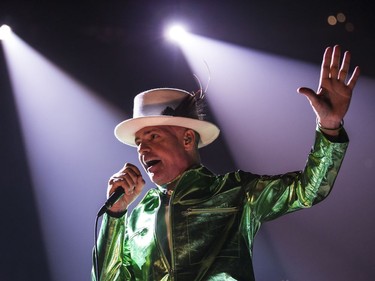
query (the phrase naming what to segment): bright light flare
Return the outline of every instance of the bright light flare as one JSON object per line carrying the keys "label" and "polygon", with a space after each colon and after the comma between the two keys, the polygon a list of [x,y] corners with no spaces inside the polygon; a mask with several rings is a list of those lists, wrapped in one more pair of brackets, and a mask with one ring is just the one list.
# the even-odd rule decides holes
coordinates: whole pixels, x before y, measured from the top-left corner
{"label": "bright light flare", "polygon": [[6,26],[5,24],[0,27],[0,40],[4,40],[8,38],[10,36],[11,32],[11,28],[7,25]]}
{"label": "bright light flare", "polygon": [[165,34],[165,35],[167,39],[178,43],[184,41],[186,38],[188,34],[184,26],[180,25],[173,25],[168,28]]}

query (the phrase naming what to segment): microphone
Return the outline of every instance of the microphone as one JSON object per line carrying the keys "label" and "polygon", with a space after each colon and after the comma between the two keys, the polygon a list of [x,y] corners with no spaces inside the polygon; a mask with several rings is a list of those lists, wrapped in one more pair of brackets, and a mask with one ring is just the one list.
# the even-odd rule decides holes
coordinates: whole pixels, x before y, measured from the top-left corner
{"label": "microphone", "polygon": [[120,198],[124,193],[124,189],[122,187],[118,187],[111,195],[107,200],[103,206],[102,206],[97,215],[99,217],[105,213],[107,209],[111,208]]}

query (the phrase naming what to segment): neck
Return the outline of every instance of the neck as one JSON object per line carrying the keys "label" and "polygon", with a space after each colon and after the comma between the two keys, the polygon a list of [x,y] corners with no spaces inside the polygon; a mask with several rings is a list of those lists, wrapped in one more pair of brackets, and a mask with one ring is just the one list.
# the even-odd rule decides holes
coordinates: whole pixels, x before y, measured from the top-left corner
{"label": "neck", "polygon": [[177,183],[177,182],[180,178],[182,174],[180,174],[172,180],[168,182],[166,184],[162,184],[164,185],[162,186],[168,190],[173,190],[175,187]]}
{"label": "neck", "polygon": [[185,172],[191,169],[194,169],[200,166],[199,162],[198,164],[193,165],[178,175],[173,179],[170,181],[166,183],[159,185],[161,188],[166,190],[167,191],[174,190],[175,187],[178,181]]}

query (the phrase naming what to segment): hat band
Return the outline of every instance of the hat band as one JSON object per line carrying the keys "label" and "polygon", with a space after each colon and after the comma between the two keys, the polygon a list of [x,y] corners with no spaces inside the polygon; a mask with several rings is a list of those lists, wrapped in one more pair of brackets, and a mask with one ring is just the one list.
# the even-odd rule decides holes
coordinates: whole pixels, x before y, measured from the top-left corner
{"label": "hat band", "polygon": [[185,97],[184,97],[178,106],[174,109],[172,107],[168,106],[161,112],[161,115],[190,118],[195,119],[200,119],[197,112],[196,102],[195,95],[190,95],[190,94]]}

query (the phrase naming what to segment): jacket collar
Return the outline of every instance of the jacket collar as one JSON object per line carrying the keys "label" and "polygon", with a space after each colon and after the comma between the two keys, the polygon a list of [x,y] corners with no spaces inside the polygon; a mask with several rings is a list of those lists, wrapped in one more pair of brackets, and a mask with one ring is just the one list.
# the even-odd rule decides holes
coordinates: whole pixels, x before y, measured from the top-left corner
{"label": "jacket collar", "polygon": [[[204,166],[201,165],[197,167],[186,171],[180,176],[176,180],[177,182],[172,197],[174,198],[173,202],[177,203],[186,204],[190,204],[193,200],[196,204],[198,201],[203,201],[210,197],[211,192],[212,188],[216,181],[216,175]],[[166,184],[162,186],[157,186],[157,189],[164,194],[168,192]]]}

